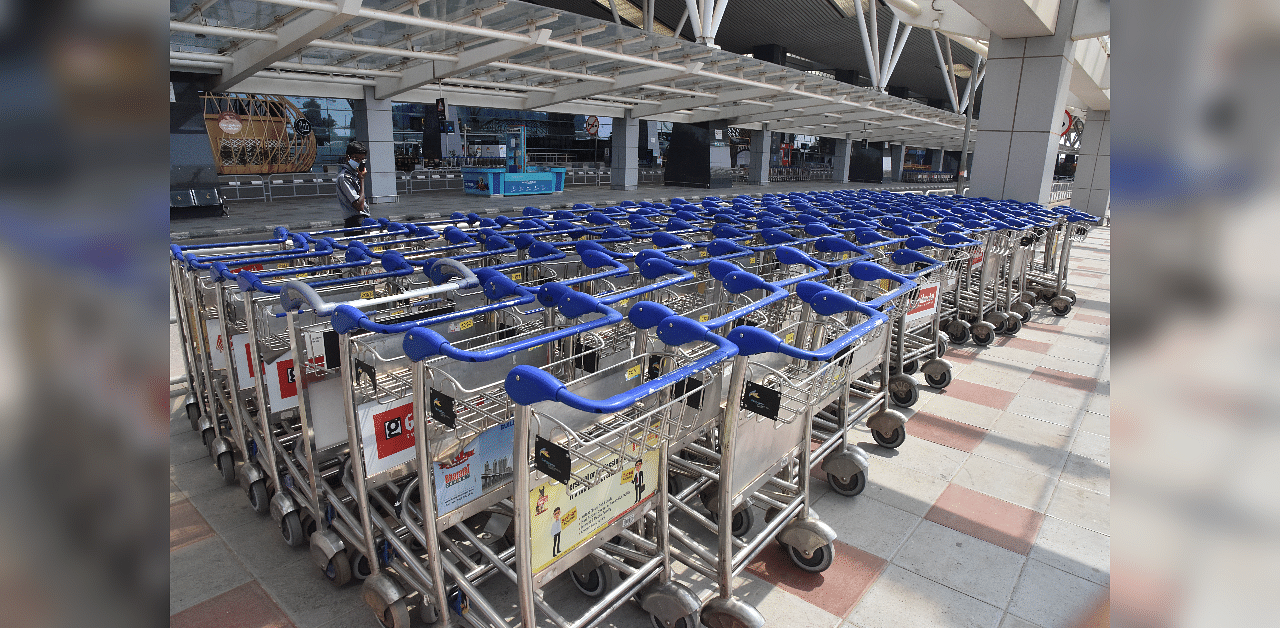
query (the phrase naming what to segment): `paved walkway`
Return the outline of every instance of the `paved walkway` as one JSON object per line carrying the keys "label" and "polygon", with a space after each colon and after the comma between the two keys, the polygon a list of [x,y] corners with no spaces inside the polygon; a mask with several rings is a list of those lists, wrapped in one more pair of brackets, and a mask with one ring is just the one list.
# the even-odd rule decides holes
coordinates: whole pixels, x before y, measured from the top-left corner
{"label": "paved walkway", "polygon": [[[625,199],[664,202],[676,197],[694,201],[706,196],[729,198],[736,195],[843,189],[888,189],[898,191],[948,188],[948,184],[872,184],[858,183],[836,184],[828,182],[807,181],[803,182],[777,182],[764,186],[738,185],[732,188],[711,190],[703,188],[669,187],[661,185],[643,185],[638,190],[627,192],[609,190],[607,186],[571,186],[561,194],[493,198],[466,194],[461,190],[439,190],[400,196],[397,203],[372,205],[374,217],[387,217],[395,221],[421,220],[460,211],[465,213],[518,215],[525,206],[538,206],[544,209],[571,207],[574,203],[586,203],[599,206],[615,205]],[[317,197],[269,201],[242,201],[227,203],[227,217],[171,218],[171,239],[178,241],[233,240],[242,235],[268,233],[276,226],[286,226],[292,231],[308,231],[341,225],[342,221],[333,196]]]}
{"label": "paved walkway", "polygon": [[[1070,315],[1058,318],[1039,305],[1018,337],[1001,337],[989,348],[952,348],[945,357],[953,363],[955,380],[942,394],[926,387],[910,416],[908,440],[896,451],[880,447],[865,433],[858,438],[872,462],[868,490],[855,498],[842,497],[815,481],[815,510],[839,535],[834,565],[821,575],[803,574],[772,543],[739,580],[739,596],[759,609],[770,626],[837,628],[1060,628],[1100,625],[1107,615],[1110,568],[1110,419],[1110,229],[1100,227],[1074,249],[1072,279],[1080,299]],[[171,439],[171,626],[341,628],[378,626],[355,585],[335,590],[314,565],[306,548],[287,548],[271,518],[253,514],[242,489],[225,486],[175,400]],[[649,623],[633,604],[626,604],[602,625],[631,628]],[[548,595],[574,600],[562,578]]]}

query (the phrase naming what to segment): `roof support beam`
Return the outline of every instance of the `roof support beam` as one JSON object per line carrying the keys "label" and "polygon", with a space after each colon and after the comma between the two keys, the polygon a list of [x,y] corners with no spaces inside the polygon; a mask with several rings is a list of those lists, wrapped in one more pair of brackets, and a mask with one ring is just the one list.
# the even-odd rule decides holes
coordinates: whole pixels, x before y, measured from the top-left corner
{"label": "roof support beam", "polygon": [[501,40],[459,52],[456,61],[435,61],[418,65],[404,70],[400,79],[380,79],[375,89],[375,97],[379,99],[390,98],[440,79],[447,78],[545,44],[549,41],[552,31],[548,29],[541,29],[527,35],[524,40]]}
{"label": "roof support beam", "polygon": [[276,32],[276,41],[259,40],[249,44],[232,54],[233,64],[223,71],[214,91],[231,91],[237,84],[278,61],[284,60],[304,48],[312,41],[325,35],[356,17],[361,9],[362,0],[340,0],[332,4],[334,12],[327,10],[313,10],[282,25]]}
{"label": "roof support beam", "polygon": [[676,79],[688,76],[700,70],[703,65],[700,61],[690,64],[682,71],[663,69],[644,70],[614,77],[613,84],[583,83],[573,83],[559,88],[553,93],[529,94],[525,104],[526,109],[535,110],[563,102],[594,96],[655,82]]}
{"label": "roof support beam", "polygon": [[[774,102],[770,106],[750,105],[737,105],[722,107],[717,112],[699,112],[690,117],[690,122],[701,122],[724,119],[734,119],[753,114],[765,114],[771,111],[793,111],[798,108],[813,107],[832,104],[830,100],[809,98],[802,98],[788,101]],[[785,117],[784,113],[776,117]]]}
{"label": "roof support beam", "polygon": [[652,105],[639,105],[632,109],[633,117],[643,117],[659,115],[696,107],[735,102],[774,95],[779,90],[764,88],[749,88],[718,94],[707,94],[695,97],[669,99]]}
{"label": "roof support beam", "polygon": [[774,120],[789,116],[803,115],[807,117],[825,113],[852,114],[858,111],[855,104],[851,102],[840,102],[803,108],[802,112],[793,107],[780,107],[770,112],[738,116],[733,119],[733,123],[739,124]]}

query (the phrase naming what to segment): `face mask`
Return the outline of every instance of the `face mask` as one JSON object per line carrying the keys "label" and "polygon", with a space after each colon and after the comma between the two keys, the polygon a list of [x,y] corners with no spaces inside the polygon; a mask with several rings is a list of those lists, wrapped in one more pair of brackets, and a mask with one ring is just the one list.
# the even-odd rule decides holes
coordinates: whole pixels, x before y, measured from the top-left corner
{"label": "face mask", "polygon": [[358,170],[359,166],[360,166],[360,162],[354,159],[348,159],[348,165],[354,170]]}

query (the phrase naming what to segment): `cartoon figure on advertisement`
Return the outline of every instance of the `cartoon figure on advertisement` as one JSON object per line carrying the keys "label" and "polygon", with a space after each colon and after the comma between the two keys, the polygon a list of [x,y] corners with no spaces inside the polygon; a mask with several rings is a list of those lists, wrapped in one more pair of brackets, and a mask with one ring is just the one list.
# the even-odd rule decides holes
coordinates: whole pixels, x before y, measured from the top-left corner
{"label": "cartoon figure on advertisement", "polygon": [[645,488],[643,470],[642,472],[643,459],[638,459],[635,464],[635,468],[633,477],[633,481],[635,492],[635,503],[639,503],[644,493]]}
{"label": "cartoon figure on advertisement", "polygon": [[560,552],[560,542],[562,529],[561,518],[561,509],[557,506],[553,511],[553,521],[551,525],[551,532],[553,540],[552,555],[557,556]]}

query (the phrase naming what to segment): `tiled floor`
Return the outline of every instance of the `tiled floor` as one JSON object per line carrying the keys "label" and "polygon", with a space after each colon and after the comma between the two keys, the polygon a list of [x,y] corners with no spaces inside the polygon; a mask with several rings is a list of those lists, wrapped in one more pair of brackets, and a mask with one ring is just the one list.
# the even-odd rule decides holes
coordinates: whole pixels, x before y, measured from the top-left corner
{"label": "tiled floor", "polygon": [[[983,349],[952,347],[946,357],[955,365],[955,380],[944,392],[922,387],[921,398],[909,414],[909,440],[897,450],[886,450],[861,437],[872,462],[868,486],[862,495],[848,499],[814,482],[815,511],[839,533],[833,567],[816,576],[795,570],[774,543],[767,547],[740,578],[739,596],[759,608],[770,626],[886,628],[913,627],[1050,628],[1086,626],[1106,603],[1110,578],[1109,279],[1109,228],[1098,228],[1073,251],[1073,277],[1079,300],[1070,315],[1059,318],[1038,307],[1022,332]],[[224,487],[185,417],[174,416],[171,440],[171,626],[342,628],[379,625],[360,599],[360,587],[332,588],[312,564],[306,549],[285,547],[270,517],[253,515],[241,489]],[[645,617],[626,604],[606,625],[639,626]]]}

